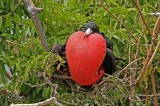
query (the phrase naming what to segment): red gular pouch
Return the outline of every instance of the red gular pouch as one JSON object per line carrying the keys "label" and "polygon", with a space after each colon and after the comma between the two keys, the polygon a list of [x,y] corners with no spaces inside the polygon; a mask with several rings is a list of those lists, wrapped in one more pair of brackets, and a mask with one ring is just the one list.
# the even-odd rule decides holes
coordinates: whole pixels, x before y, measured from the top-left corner
{"label": "red gular pouch", "polygon": [[85,86],[91,85],[98,81],[102,77],[104,73],[104,69],[102,69],[100,68],[106,54],[106,44],[105,40],[100,34],[96,33],[91,34],[88,36],[84,38],[84,36],[85,32],[79,31],[77,31],[70,36],[66,44],[66,55],[70,73],[73,80],[79,84]]}

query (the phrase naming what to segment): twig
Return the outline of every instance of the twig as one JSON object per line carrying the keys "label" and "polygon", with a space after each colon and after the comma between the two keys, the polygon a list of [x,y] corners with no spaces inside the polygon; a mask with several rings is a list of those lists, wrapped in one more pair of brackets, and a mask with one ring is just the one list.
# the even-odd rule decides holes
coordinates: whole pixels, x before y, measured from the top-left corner
{"label": "twig", "polygon": [[117,75],[128,68],[129,66],[138,61],[144,58],[142,57],[139,58],[131,62],[125,67],[116,74]]}
{"label": "twig", "polygon": [[45,72],[43,72],[43,76],[45,80],[47,83],[48,85],[49,83],[49,86],[54,88],[54,94],[57,94],[57,90],[58,86],[57,84],[53,84],[49,79],[50,78],[46,77]]}
{"label": "twig", "polygon": [[146,21],[143,15],[142,14],[139,4],[138,0],[132,0],[132,1],[136,7],[141,17],[143,22],[145,25],[145,26],[147,29],[150,35],[152,36],[152,33],[149,28],[147,23],[146,22]]}
{"label": "twig", "polygon": [[159,41],[154,52],[147,65],[148,68],[149,66],[153,60],[155,56],[156,52],[157,52],[160,45],[160,41]]}
{"label": "twig", "polygon": [[51,97],[51,98],[45,100],[41,102],[30,104],[12,104],[9,106],[41,106],[48,105],[53,103],[57,106],[64,106],[60,103],[59,103],[55,97]]}
{"label": "twig", "polygon": [[154,15],[155,16],[160,16],[160,12],[155,12],[157,13],[149,13],[147,14],[152,16]]}
{"label": "twig", "polygon": [[39,8],[35,7],[33,2],[31,1],[33,0],[23,0],[25,5],[26,5],[27,9],[31,16],[33,21],[38,33],[40,41],[41,41],[42,45],[46,51],[49,51],[49,49],[46,37],[43,29],[38,17],[37,14],[41,12],[42,10],[42,8]]}
{"label": "twig", "polygon": [[124,23],[120,20],[113,14],[109,11],[109,9],[102,4],[101,0],[100,1],[100,3],[101,7],[102,7],[114,18],[121,24],[123,25],[132,38],[136,41],[137,41],[137,40],[132,33]]}
{"label": "twig", "polygon": [[160,31],[160,15],[157,21],[153,31],[154,36],[155,40],[158,35]]}
{"label": "twig", "polygon": [[[152,68],[151,75],[151,79],[152,85],[153,95],[156,95],[156,86],[155,81],[154,72]],[[152,99],[154,100],[154,105],[157,106],[158,106],[158,98],[156,96]]]}
{"label": "twig", "polygon": [[63,76],[53,75],[50,77],[63,80],[71,80],[73,79],[69,76]]}
{"label": "twig", "polygon": [[131,99],[129,96],[129,100],[133,102],[141,102],[146,101],[146,99],[138,100]]}
{"label": "twig", "polygon": [[145,91],[146,97],[146,106],[148,106],[148,83],[146,83]]}
{"label": "twig", "polygon": [[58,101],[61,103],[65,104],[69,106],[76,106],[79,105],[75,103],[71,103],[64,101],[63,101],[59,99]]}
{"label": "twig", "polygon": [[42,84],[40,84],[32,85],[32,84],[20,81],[22,83],[26,85],[27,85],[32,88],[37,87],[41,87],[47,84],[46,82]]}
{"label": "twig", "polygon": [[[137,62],[138,61],[134,62],[133,67],[136,69],[131,70],[131,74],[130,78],[131,76],[130,81],[131,86],[130,89],[130,98],[134,100],[135,96],[135,87],[136,89],[135,82],[135,78],[137,70],[138,64],[137,66]],[[134,56],[134,60],[137,60],[139,48],[140,40],[140,38],[138,38],[136,50],[136,54]],[[132,101],[130,101],[130,106],[134,106],[134,102]]]}
{"label": "twig", "polygon": [[[136,18],[136,20],[134,21],[134,24],[131,33],[133,33],[136,27],[138,21],[138,17]],[[138,16],[138,15],[137,15]]]}
{"label": "twig", "polygon": [[[147,96],[150,97],[156,97],[160,96],[160,94],[152,95],[154,94],[148,94]],[[143,94],[135,94],[137,95],[135,96],[146,97],[146,94],[145,95]]]}

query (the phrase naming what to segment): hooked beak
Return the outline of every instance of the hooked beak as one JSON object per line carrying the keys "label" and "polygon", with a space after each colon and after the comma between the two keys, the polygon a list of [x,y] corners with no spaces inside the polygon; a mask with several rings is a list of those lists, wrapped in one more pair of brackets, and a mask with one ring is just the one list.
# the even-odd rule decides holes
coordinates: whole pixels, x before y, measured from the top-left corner
{"label": "hooked beak", "polygon": [[93,32],[89,27],[85,32],[84,38],[85,38]]}

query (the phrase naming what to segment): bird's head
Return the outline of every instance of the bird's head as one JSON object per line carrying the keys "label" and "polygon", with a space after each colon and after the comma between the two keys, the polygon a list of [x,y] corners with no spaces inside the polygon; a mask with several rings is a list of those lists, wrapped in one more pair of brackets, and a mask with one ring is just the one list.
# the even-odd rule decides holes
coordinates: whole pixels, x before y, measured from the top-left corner
{"label": "bird's head", "polygon": [[88,22],[84,27],[84,29],[85,33],[84,38],[93,33],[99,33],[99,29],[97,25],[98,24],[96,24],[93,22]]}

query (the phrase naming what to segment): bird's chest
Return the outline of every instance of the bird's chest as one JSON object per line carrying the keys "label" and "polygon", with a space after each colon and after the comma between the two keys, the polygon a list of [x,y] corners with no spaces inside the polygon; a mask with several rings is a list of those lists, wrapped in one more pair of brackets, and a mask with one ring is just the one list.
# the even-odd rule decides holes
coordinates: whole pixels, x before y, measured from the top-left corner
{"label": "bird's chest", "polygon": [[104,59],[106,52],[106,43],[104,39],[101,35],[97,34],[92,34],[85,38],[84,37],[84,32],[80,31],[73,33],[70,37],[67,42],[66,49],[66,54],[69,67],[70,72],[73,79],[78,83],[82,85],[89,85],[94,83],[102,76],[104,72],[100,74],[96,74],[98,73],[98,70],[102,63]]}

